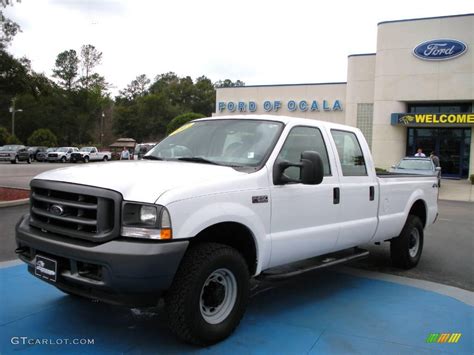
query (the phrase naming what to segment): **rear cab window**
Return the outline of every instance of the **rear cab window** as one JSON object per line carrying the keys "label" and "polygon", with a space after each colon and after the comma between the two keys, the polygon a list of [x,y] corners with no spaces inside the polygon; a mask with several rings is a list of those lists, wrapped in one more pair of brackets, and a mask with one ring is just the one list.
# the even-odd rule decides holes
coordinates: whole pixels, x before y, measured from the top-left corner
{"label": "rear cab window", "polygon": [[354,132],[331,129],[331,134],[334,140],[339,158],[343,176],[368,176],[365,159],[359,142],[355,133]]}

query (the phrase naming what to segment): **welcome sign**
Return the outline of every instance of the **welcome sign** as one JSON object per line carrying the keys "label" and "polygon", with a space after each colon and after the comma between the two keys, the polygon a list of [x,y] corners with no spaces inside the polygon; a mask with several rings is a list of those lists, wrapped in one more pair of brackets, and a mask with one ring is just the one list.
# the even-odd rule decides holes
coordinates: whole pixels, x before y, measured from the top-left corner
{"label": "welcome sign", "polygon": [[453,126],[468,125],[474,125],[474,113],[459,113],[455,114],[451,113],[417,114],[397,113],[393,113],[391,116],[391,124],[394,125],[413,126],[414,125],[420,126],[427,125],[433,126],[434,125]]}

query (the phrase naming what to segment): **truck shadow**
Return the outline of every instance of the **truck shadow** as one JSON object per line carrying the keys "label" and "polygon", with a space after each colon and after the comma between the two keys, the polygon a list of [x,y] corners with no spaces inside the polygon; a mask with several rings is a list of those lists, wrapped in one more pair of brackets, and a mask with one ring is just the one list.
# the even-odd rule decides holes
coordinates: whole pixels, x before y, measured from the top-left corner
{"label": "truck shadow", "polygon": [[239,344],[251,342],[256,328],[289,324],[315,330],[325,328],[333,316],[330,304],[339,298],[339,312],[356,312],[355,317],[363,316],[362,312],[357,311],[357,304],[345,294],[360,290],[360,282],[354,282],[353,277],[326,270],[324,272],[316,271],[284,281],[276,282],[260,282],[254,286],[246,314],[236,332],[227,340],[207,349],[198,348],[181,343],[169,332],[163,305],[154,308],[134,309],[109,305],[72,296],[60,295],[50,302],[48,309],[33,316],[36,324],[43,324],[44,328],[36,328],[35,337],[72,338],[94,338],[94,345],[85,345],[75,349],[81,352],[108,352],[179,353],[209,351],[218,353],[227,352],[230,343],[235,348]]}

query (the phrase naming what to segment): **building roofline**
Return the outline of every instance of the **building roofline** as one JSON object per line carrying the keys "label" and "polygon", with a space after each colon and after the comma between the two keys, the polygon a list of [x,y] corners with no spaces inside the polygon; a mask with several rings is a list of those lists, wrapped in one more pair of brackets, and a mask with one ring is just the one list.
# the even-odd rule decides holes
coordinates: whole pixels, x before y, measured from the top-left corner
{"label": "building roofline", "polygon": [[377,54],[375,53],[361,53],[359,54],[352,54],[348,55],[348,57],[352,57],[365,56],[372,56]]}
{"label": "building roofline", "polygon": [[238,86],[228,87],[221,87],[216,89],[229,89],[248,88],[269,87],[282,87],[293,86],[297,86],[326,85],[336,85],[347,84],[347,82],[328,82],[324,83],[305,83],[285,84],[273,84],[253,85]]}
{"label": "building roofline", "polygon": [[429,17],[419,18],[403,19],[399,20],[383,21],[378,23],[377,25],[390,24],[390,23],[407,22],[413,21],[428,20],[435,19],[450,18],[463,17],[470,16],[474,16],[474,13],[468,13],[466,14],[451,15],[439,16]]}

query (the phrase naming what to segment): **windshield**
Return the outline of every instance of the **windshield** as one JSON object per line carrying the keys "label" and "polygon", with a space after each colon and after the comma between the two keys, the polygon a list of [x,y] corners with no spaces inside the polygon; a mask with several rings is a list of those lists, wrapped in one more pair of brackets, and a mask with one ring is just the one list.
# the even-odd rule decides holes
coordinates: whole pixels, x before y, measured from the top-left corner
{"label": "windshield", "polygon": [[62,148],[58,148],[57,151],[58,152],[68,152],[68,148],[66,147],[60,147]]}
{"label": "windshield", "polygon": [[407,159],[405,160],[401,160],[398,166],[398,168],[402,169],[419,170],[433,170],[431,161],[427,160]]}
{"label": "windshield", "polygon": [[45,151],[48,152],[52,152],[56,150],[56,148],[49,148]]}
{"label": "windshield", "polygon": [[17,145],[5,145],[7,146],[3,146],[2,150],[5,151],[15,151],[21,148],[23,146]]}
{"label": "windshield", "polygon": [[90,152],[92,149],[92,147],[84,147],[79,150],[81,152]]}
{"label": "windshield", "polygon": [[151,159],[178,160],[178,159],[237,167],[258,167],[270,152],[281,131],[283,124],[279,122],[243,119],[227,120],[207,120],[188,123],[171,134],[146,154],[145,158]]}

